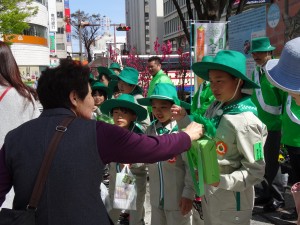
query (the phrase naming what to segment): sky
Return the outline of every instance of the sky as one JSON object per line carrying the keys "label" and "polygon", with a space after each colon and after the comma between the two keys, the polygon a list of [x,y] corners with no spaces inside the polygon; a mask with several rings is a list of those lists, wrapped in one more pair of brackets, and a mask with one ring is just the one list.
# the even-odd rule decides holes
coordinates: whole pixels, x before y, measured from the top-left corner
{"label": "sky", "polygon": [[[69,0],[69,5],[71,13],[73,13],[78,10],[84,11],[85,13],[92,14],[99,14],[102,16],[110,17],[111,23],[121,24],[119,23],[125,24],[125,0]],[[72,40],[73,50],[74,51],[78,50],[79,48],[78,40],[74,39],[76,40]],[[124,32],[116,32],[116,36],[124,36]],[[113,34],[113,29],[111,26],[111,34]]]}

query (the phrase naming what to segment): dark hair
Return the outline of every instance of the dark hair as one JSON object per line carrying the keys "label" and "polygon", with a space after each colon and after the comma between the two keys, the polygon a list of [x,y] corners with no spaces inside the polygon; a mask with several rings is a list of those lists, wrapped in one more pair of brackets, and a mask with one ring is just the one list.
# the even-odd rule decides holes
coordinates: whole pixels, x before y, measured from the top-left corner
{"label": "dark hair", "polygon": [[101,81],[103,75],[109,82],[111,79],[111,77],[109,75],[102,73],[100,74],[99,75],[99,80]]}
{"label": "dark hair", "polygon": [[112,111],[118,109],[123,113],[127,113],[128,112],[134,115],[136,115],[136,112],[128,108],[124,107],[116,107],[111,110],[111,114],[114,112]]}
{"label": "dark hair", "polygon": [[32,88],[23,83],[23,82],[21,78],[20,72],[14,57],[10,48],[7,44],[1,41],[0,42],[0,85],[7,86],[11,86],[15,88],[19,94],[33,103],[33,100],[31,96],[33,96],[35,100],[36,99],[38,98],[36,91]]}
{"label": "dark hair", "polygon": [[92,95],[94,98],[94,95],[98,92],[100,96],[104,96],[104,99],[107,100],[108,94],[107,96],[107,92],[101,89],[94,89],[96,90],[92,90]]}
{"label": "dark hair", "polygon": [[47,68],[42,74],[39,80],[39,84],[37,88],[37,92],[41,103],[44,109],[59,108],[71,108],[72,105],[69,96],[72,91],[75,91],[79,98],[79,99],[83,100],[87,95],[89,91],[89,68],[78,63],[72,60],[67,59],[61,61],[59,66],[55,68]]}
{"label": "dark hair", "polygon": [[155,61],[156,64],[161,64],[161,58],[157,56],[153,56],[149,58],[148,61],[149,62]]}

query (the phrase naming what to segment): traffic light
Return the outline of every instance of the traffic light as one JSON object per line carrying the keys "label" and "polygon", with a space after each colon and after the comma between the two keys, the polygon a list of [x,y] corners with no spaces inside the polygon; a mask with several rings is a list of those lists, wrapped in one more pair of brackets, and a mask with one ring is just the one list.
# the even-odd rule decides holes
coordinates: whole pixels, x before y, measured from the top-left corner
{"label": "traffic light", "polygon": [[132,28],[129,26],[120,26],[115,29],[118,31],[128,31]]}

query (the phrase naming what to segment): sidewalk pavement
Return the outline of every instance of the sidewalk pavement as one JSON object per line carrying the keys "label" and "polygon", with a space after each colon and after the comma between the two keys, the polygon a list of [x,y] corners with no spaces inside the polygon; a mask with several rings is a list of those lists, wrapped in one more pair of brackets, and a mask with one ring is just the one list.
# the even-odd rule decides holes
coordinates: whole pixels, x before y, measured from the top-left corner
{"label": "sidewalk pavement", "polygon": [[[290,190],[290,186],[287,187],[285,194],[285,206],[284,208],[279,210],[280,211],[265,213],[262,208],[262,206],[255,206],[251,222],[251,225],[293,225],[297,224],[297,221],[287,221],[280,219],[280,215],[285,212],[290,211],[294,208],[293,198],[291,193]],[[145,204],[145,225],[150,225],[151,215],[150,199],[149,192],[149,185],[147,185],[146,199]]]}

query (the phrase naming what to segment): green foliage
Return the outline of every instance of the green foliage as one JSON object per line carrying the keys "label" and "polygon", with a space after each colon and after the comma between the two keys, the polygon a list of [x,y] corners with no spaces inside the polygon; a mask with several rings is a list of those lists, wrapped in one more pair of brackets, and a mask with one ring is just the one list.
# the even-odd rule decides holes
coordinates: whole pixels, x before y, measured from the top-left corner
{"label": "green foliage", "polygon": [[34,7],[30,4],[34,1],[32,0],[0,0],[0,36],[3,35],[22,34],[25,29],[29,28],[28,23],[27,25],[26,21],[30,16],[36,15],[38,11],[37,7]]}

